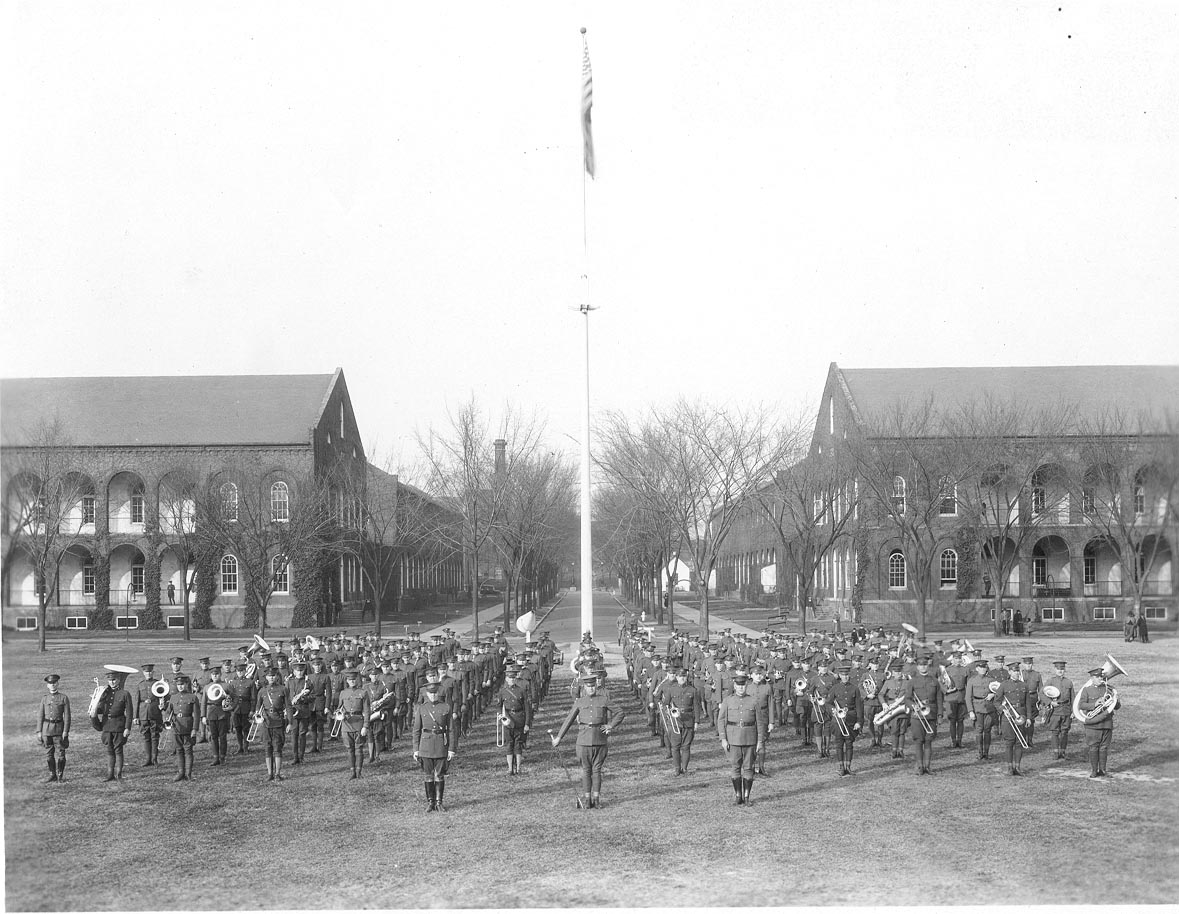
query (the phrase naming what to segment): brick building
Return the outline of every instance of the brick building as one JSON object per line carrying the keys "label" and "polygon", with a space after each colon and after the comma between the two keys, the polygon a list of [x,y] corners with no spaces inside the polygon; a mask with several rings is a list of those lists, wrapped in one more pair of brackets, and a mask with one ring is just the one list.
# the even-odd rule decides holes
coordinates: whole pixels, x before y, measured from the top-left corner
{"label": "brick building", "polygon": [[[1176,627],[1175,550],[1178,540],[1175,421],[1179,416],[1179,368],[1167,366],[899,369],[845,370],[831,363],[813,432],[808,462],[838,461],[858,447],[860,454],[907,454],[908,469],[889,470],[883,485],[866,485],[871,458],[848,461],[852,468],[839,490],[814,495],[815,518],[845,520],[847,531],[824,551],[815,577],[811,613],[819,619],[862,619],[865,623],[915,621],[922,580],[927,625],[988,623],[996,610],[996,590],[1003,610],[1043,626],[1067,623],[1119,627],[1137,603],[1152,626]],[[730,533],[717,577],[719,592],[772,600],[797,612],[796,575],[764,514],[750,506]],[[970,465],[968,448],[985,446],[930,420],[923,426],[911,416],[932,405],[940,416],[967,415],[979,404],[1019,404],[1012,413],[1025,417],[1059,416],[1061,424],[1045,436],[1042,425],[987,438],[988,447],[1001,440],[1004,482],[988,471],[954,478],[950,469],[932,471],[937,460],[919,456],[949,451],[955,438],[956,466]],[[906,536],[901,528],[923,510],[927,511],[921,536]],[[1009,572],[1005,582],[994,582],[986,571],[1000,559]],[[907,411],[911,428],[898,426]],[[889,464],[880,457],[877,476]],[[934,474],[933,489],[922,473]]]}

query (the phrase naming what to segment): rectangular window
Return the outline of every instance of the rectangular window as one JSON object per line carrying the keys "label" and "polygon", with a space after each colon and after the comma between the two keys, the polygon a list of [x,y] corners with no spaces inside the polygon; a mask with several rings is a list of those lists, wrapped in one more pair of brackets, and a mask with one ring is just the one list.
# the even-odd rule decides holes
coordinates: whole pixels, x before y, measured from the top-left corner
{"label": "rectangular window", "polygon": [[1047,580],[1046,559],[1043,557],[1033,557],[1032,567],[1033,573],[1033,584],[1039,586],[1046,586]]}
{"label": "rectangular window", "polygon": [[1032,490],[1031,509],[1033,515],[1038,515],[1044,512],[1046,501],[1046,489],[1042,486],[1034,486]]}
{"label": "rectangular window", "polygon": [[143,494],[135,494],[131,496],[130,505],[131,523],[136,524],[144,524],[144,512],[145,500]]}
{"label": "rectangular window", "polygon": [[1092,585],[1096,584],[1096,569],[1097,565],[1095,556],[1084,556],[1083,561],[1083,583],[1086,585]]}
{"label": "rectangular window", "polygon": [[168,615],[166,618],[166,626],[170,629],[182,629],[184,626],[184,615]]}
{"label": "rectangular window", "polygon": [[1112,606],[1097,606],[1093,608],[1093,617],[1094,621],[1111,621],[1116,619],[1116,608]]}
{"label": "rectangular window", "polygon": [[237,594],[238,590],[238,579],[236,562],[232,566],[228,566],[223,561],[221,576],[221,590],[223,594]]}
{"label": "rectangular window", "polygon": [[91,495],[87,495],[82,498],[81,505],[82,525],[93,525],[95,522],[95,517],[96,505],[95,496]]}
{"label": "rectangular window", "polygon": [[1095,514],[1094,497],[1093,489],[1085,488],[1082,492],[1082,511],[1086,516]]}
{"label": "rectangular window", "polygon": [[1063,621],[1064,615],[1064,611],[1063,607],[1042,607],[1041,614],[1041,621],[1045,622],[1058,621]]}
{"label": "rectangular window", "polygon": [[132,565],[131,570],[131,592],[137,595],[144,593],[145,577],[145,565]]}
{"label": "rectangular window", "polygon": [[16,617],[16,627],[17,631],[25,631],[36,630],[38,627],[38,618],[33,616]]}
{"label": "rectangular window", "polygon": [[132,616],[115,616],[115,625],[116,629],[136,629],[140,626],[138,616],[130,615]]}
{"label": "rectangular window", "polygon": [[1144,617],[1149,620],[1167,620],[1167,608],[1162,606],[1144,606],[1143,611]]}
{"label": "rectangular window", "polygon": [[276,560],[274,570],[274,588],[273,592],[276,594],[289,594],[289,565],[281,560]]}
{"label": "rectangular window", "polygon": [[815,492],[813,496],[813,516],[815,525],[820,526],[825,525],[825,514],[824,497],[821,492]]}
{"label": "rectangular window", "polygon": [[956,484],[952,484],[947,481],[943,483],[939,512],[939,516],[953,516],[957,514]]}
{"label": "rectangular window", "polygon": [[88,628],[88,620],[86,616],[68,616],[65,621],[67,630],[84,630]]}
{"label": "rectangular window", "polygon": [[83,595],[93,595],[95,592],[95,566],[92,564],[87,564],[83,566]]}

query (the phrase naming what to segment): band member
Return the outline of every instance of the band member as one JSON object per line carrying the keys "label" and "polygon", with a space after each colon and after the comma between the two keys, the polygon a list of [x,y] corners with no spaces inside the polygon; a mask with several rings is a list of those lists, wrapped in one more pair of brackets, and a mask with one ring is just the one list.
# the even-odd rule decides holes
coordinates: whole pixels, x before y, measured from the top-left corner
{"label": "band member", "polygon": [[49,773],[48,782],[64,781],[64,774],[71,722],[70,702],[67,696],[59,690],[60,675],[53,673],[44,677],[44,681],[47,685],[47,694],[42,697],[39,710],[38,740],[45,749]]}
{"label": "band member", "polygon": [[285,688],[279,681],[279,671],[271,666],[264,672],[265,684],[258,692],[255,714],[262,714],[262,723],[266,731],[266,744],[268,781],[282,781],[282,754],[286,733],[291,729],[287,719],[289,708],[289,696]]}
{"label": "band member", "polygon": [[724,698],[718,710],[717,728],[722,748],[729,757],[731,782],[735,792],[737,805],[749,804],[753,781],[754,758],[763,746],[768,733],[768,719],[762,707],[753,696],[747,694],[748,676],[742,671],[738,671],[733,678],[733,693]]}
{"label": "band member", "polygon": [[[797,671],[793,670],[788,674],[791,678],[791,704],[794,715],[796,734],[802,735],[802,747],[814,747],[812,714],[813,710],[811,683],[813,677],[808,656],[803,656]],[[804,682],[800,687],[799,681]]]}
{"label": "band member", "polygon": [[978,756],[980,760],[988,759],[992,738],[992,733],[996,720],[996,713],[993,701],[994,693],[989,689],[992,680],[988,674],[986,660],[977,660],[975,666],[975,673],[967,682],[966,688],[968,712],[968,717],[975,727]]}
{"label": "band member", "polygon": [[840,765],[839,776],[843,777],[851,774],[851,764],[853,756],[854,741],[860,730],[865,711],[862,690],[857,684],[852,682],[852,664],[848,662],[841,662],[836,669],[838,679],[827,692],[826,697],[834,725],[833,736],[836,746],[836,754]]}
{"label": "band member", "polygon": [[967,701],[966,684],[970,677],[970,671],[961,663],[961,654],[955,653],[949,657],[941,675],[951,747],[962,748],[967,712]]}
{"label": "band member", "polygon": [[862,701],[862,721],[869,727],[872,740],[870,748],[881,748],[885,727],[875,724],[875,717],[882,709],[883,705],[879,694],[884,676],[879,670],[879,657],[873,653],[868,660],[868,668],[861,677],[858,690]]}
{"label": "band member", "polygon": [[[1071,710],[1074,698],[1074,684],[1065,675],[1066,661],[1053,661],[1054,672],[1044,684],[1041,701],[1041,708],[1044,721],[1052,743],[1053,752],[1056,759],[1066,758],[1069,735],[1073,718]],[[1058,693],[1055,698],[1049,698],[1043,694],[1049,686],[1054,688]]]}
{"label": "band member", "polygon": [[220,667],[213,667],[209,672],[210,682],[199,694],[201,705],[201,721],[203,729],[207,729],[209,741],[213,749],[214,759],[210,766],[218,766],[224,763],[227,755],[228,731],[233,710],[233,698],[227,690],[223,698],[216,701],[210,700],[207,693],[209,687],[215,684],[225,689],[221,676],[222,671]]}
{"label": "band member", "polygon": [[892,759],[902,759],[904,755],[905,736],[910,727],[908,708],[904,706],[906,682],[903,677],[904,662],[899,659],[894,659],[889,663],[887,677],[880,690],[881,706],[894,706],[900,700],[905,710],[899,712],[891,719],[892,739]]}
{"label": "band member", "polygon": [[[1032,700],[1033,706],[1038,705],[1042,683],[1041,673],[1033,668],[1034,657],[1023,657],[1019,666],[1020,675],[1027,688]],[[1028,718],[1025,734],[1030,747],[1034,743],[1035,718],[1034,714]]]}
{"label": "band member", "polygon": [[286,683],[289,698],[290,716],[292,726],[294,766],[302,763],[306,750],[307,738],[312,721],[314,704],[311,687],[306,674],[306,663],[301,660],[292,664],[291,668],[292,674]]}
{"label": "band member", "polygon": [[930,673],[932,657],[927,654],[916,658],[916,671],[910,680],[906,682],[904,692],[913,722],[909,728],[917,751],[917,773],[921,775],[930,774],[933,741],[936,735],[937,724],[942,712],[942,689],[938,679]]}
{"label": "band member", "polygon": [[704,721],[704,709],[701,691],[690,680],[689,671],[682,667],[674,671],[674,683],[666,688],[663,697],[669,714],[678,726],[679,733],[671,732],[672,758],[676,768],[675,775],[682,775],[688,772],[697,721]]}
{"label": "band member", "polygon": [[[202,694],[204,687],[209,683],[210,657],[198,658],[199,670],[191,676],[191,692],[198,697]],[[199,730],[199,742],[205,744],[208,740],[207,729],[202,721]]]}
{"label": "band member", "polygon": [[1020,674],[1020,662],[1014,661],[1008,665],[1011,678],[1001,681],[993,702],[999,713],[1001,737],[1005,744],[1006,759],[1011,776],[1023,776],[1020,768],[1023,751],[1020,735],[1026,740],[1028,722],[1036,712],[1036,700],[1027,687]]}
{"label": "band member", "polygon": [[338,694],[337,710],[343,714],[341,734],[350,756],[351,779],[359,779],[363,766],[363,742],[368,733],[368,726],[371,709],[368,691],[360,687],[360,672],[354,669],[345,674],[345,684]]}
{"label": "band member", "polygon": [[[1081,690],[1078,707],[1085,716],[1084,731],[1091,772],[1090,779],[1108,775],[1106,770],[1109,747],[1112,741],[1114,711],[1120,708],[1120,700],[1110,706],[1112,699],[1112,691],[1106,680],[1106,671],[1099,667],[1089,671],[1091,679]],[[1096,710],[1105,707],[1105,713]],[[1092,720],[1088,719],[1092,712]]]}
{"label": "band member", "polygon": [[528,733],[531,729],[533,718],[533,711],[526,692],[517,682],[517,671],[514,665],[505,668],[505,683],[498,693],[499,714],[503,721],[504,733],[504,742],[509,775],[515,775],[520,773]]}
{"label": "band member", "polygon": [[329,709],[332,702],[332,680],[330,674],[325,671],[325,659],[317,654],[311,661],[312,672],[308,675],[308,683],[312,690],[312,710],[311,725],[313,745],[311,751],[318,754],[323,746],[325,726],[327,725]]}
{"label": "band member", "polygon": [[191,681],[187,675],[181,674],[174,679],[174,691],[168,696],[165,717],[171,716],[173,738],[175,743],[178,760],[178,773],[174,781],[190,780],[193,764],[194,743],[197,735],[200,717],[200,698],[190,691]]}
{"label": "band member", "polygon": [[459,717],[457,710],[441,699],[441,686],[437,680],[427,681],[424,701],[415,706],[414,718],[412,726],[413,758],[418,761],[425,778],[425,791],[428,803],[428,811],[446,811],[443,804],[446,774],[449,761],[455,758],[458,743]]}
{"label": "band member", "polygon": [[121,780],[124,763],[123,748],[130,734],[131,722],[134,718],[134,703],[132,697],[123,687],[126,674],[114,671],[107,671],[107,680],[108,691],[99,705],[96,719],[102,734],[102,742],[107,752],[108,770],[104,781]]}
{"label": "band member", "polygon": [[227,691],[233,702],[231,725],[235,734],[238,746],[236,754],[248,753],[247,737],[256,700],[257,689],[254,679],[246,676],[248,664],[240,661],[236,665],[235,676],[226,684]]}
{"label": "band member", "polygon": [[765,765],[769,737],[777,725],[777,720],[773,698],[773,688],[768,679],[768,669],[764,662],[756,661],[752,669],[749,673],[751,680],[747,687],[748,691],[760,705],[764,705],[767,721],[767,736],[755,758],[755,773],[764,777],[770,776]]}
{"label": "band member", "polygon": [[816,671],[809,680],[808,692],[812,700],[812,714],[819,739],[819,758],[830,758],[830,744],[833,725],[825,697],[826,693],[837,679],[830,671],[830,661],[825,655],[816,659]]}
{"label": "band member", "polygon": [[[367,680],[362,687],[368,694],[370,706],[370,714],[375,713],[383,716],[387,714],[386,708],[393,700],[381,678],[379,669],[374,666],[368,671]],[[384,724],[381,716],[375,721],[370,721],[369,725],[368,746],[368,761],[374,765],[379,761],[382,746],[377,736],[377,724]]]}
{"label": "band member", "polygon": [[160,738],[163,730],[163,718],[159,700],[151,691],[157,680],[154,677],[154,664],[146,663],[141,665],[142,679],[137,685],[135,697],[136,712],[133,723],[140,726],[144,743],[146,759],[142,766],[147,767],[157,765]]}
{"label": "band member", "polygon": [[608,736],[625,719],[625,714],[614,704],[609,695],[600,691],[600,679],[593,673],[581,676],[582,696],[576,699],[557,733],[552,739],[553,747],[557,748],[574,721],[578,720],[579,728],[576,743],[577,757],[582,769],[582,794],[579,804],[584,810],[599,807],[603,769],[608,753]]}

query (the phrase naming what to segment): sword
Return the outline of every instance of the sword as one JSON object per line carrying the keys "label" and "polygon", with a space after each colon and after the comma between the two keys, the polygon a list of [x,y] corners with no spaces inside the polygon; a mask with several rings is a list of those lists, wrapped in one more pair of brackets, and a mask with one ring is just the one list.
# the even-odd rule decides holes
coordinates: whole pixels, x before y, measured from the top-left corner
{"label": "sword", "polygon": [[574,784],[572,776],[567,765],[562,759],[558,751],[555,738],[552,729],[548,729],[547,733],[553,743],[553,754],[557,759],[570,785],[575,791],[576,804],[579,809],[584,809],[582,797],[579,788]]}

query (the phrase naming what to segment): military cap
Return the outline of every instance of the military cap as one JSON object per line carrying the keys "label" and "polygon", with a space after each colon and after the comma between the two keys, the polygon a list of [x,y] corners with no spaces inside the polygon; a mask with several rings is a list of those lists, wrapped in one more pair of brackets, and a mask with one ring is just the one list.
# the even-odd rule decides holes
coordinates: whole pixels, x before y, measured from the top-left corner
{"label": "military cap", "polygon": [[51,684],[59,681],[61,677],[57,673],[53,673],[45,676],[44,681]]}
{"label": "military cap", "polygon": [[358,679],[360,675],[360,671],[356,669],[352,669],[345,672],[345,679]]}
{"label": "military cap", "polygon": [[904,663],[898,660],[894,660],[888,664],[888,670],[891,672],[901,672],[904,668]]}
{"label": "military cap", "polygon": [[276,660],[289,660],[288,655],[284,652],[278,652]]}
{"label": "military cap", "polygon": [[919,665],[929,665],[932,661],[932,656],[928,654],[923,654],[916,658],[916,663]]}
{"label": "military cap", "polygon": [[173,681],[178,685],[184,684],[186,685],[191,684],[191,680],[189,676],[182,673],[175,676]]}
{"label": "military cap", "polygon": [[323,664],[325,661],[323,657],[317,654],[312,657],[310,662],[313,664]]}
{"label": "military cap", "polygon": [[247,669],[249,665],[245,662],[239,662],[235,664],[235,669],[243,671]]}
{"label": "military cap", "polygon": [[170,663],[179,665],[183,663],[183,657],[178,656],[171,658]]}
{"label": "military cap", "polygon": [[1019,670],[1020,666],[1020,661],[1013,661],[1007,664],[1007,668],[1011,670]]}
{"label": "military cap", "polygon": [[1097,668],[1090,669],[1087,673],[1091,676],[1099,676],[1104,674],[1104,669],[1101,667],[1095,667]]}
{"label": "military cap", "polygon": [[1062,669],[1066,667],[1066,661],[1058,660],[1053,662],[1052,666]]}
{"label": "military cap", "polygon": [[299,660],[294,662],[291,666],[293,670],[306,670],[307,665],[303,660]]}
{"label": "military cap", "polygon": [[198,663],[208,664],[210,662],[210,658],[208,657],[202,657],[198,659]]}
{"label": "military cap", "polygon": [[1005,663],[1005,656],[1001,654],[993,656],[994,661],[1000,663]]}
{"label": "military cap", "polygon": [[140,666],[141,671],[145,672],[150,673],[154,671],[154,663],[145,663]]}
{"label": "military cap", "polygon": [[266,669],[264,673],[265,676],[278,676],[279,672],[276,667],[271,666]]}
{"label": "military cap", "polygon": [[982,658],[978,658],[973,661],[975,666],[983,667],[987,666],[987,662]]}
{"label": "military cap", "polygon": [[734,673],[733,682],[736,685],[745,685],[748,681],[748,674],[743,670],[739,670]]}
{"label": "military cap", "polygon": [[581,683],[591,683],[596,684],[598,681],[598,677],[596,673],[592,671],[586,671],[580,678]]}
{"label": "military cap", "polygon": [[836,672],[840,674],[848,674],[851,672],[852,666],[849,662],[844,662],[837,665]]}
{"label": "military cap", "polygon": [[1030,664],[1034,662],[1034,658],[1030,656],[1022,657],[1022,661],[1026,663]]}

